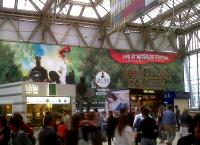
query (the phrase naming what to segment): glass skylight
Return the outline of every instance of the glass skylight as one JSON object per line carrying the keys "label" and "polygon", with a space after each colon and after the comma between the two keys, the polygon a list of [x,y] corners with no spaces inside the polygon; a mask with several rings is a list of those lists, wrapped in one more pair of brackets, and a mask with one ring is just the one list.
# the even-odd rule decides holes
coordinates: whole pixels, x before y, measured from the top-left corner
{"label": "glass skylight", "polygon": [[67,14],[69,10],[69,6],[71,5],[66,5],[62,12],[64,13],[62,14]]}
{"label": "glass skylight", "polygon": [[44,6],[44,4],[48,1],[46,0],[36,0],[32,1],[40,8],[41,11]]}
{"label": "glass skylight", "polygon": [[[173,0],[167,0],[166,2],[158,6],[147,13],[143,15],[143,22],[146,23],[155,18],[159,15],[164,13],[170,9],[174,8],[173,7]],[[176,6],[182,2],[186,0],[174,0],[174,6]],[[138,23],[142,24],[142,20],[141,22],[140,18],[138,18],[132,22],[134,23]],[[168,21],[167,23],[163,24],[165,25],[169,25]]]}
{"label": "glass skylight", "polygon": [[98,5],[96,8],[100,16],[103,17],[108,13],[101,5]]}
{"label": "glass skylight", "polygon": [[14,8],[15,4],[15,0],[3,0],[3,7],[8,8]]}
{"label": "glass skylight", "polygon": [[36,11],[36,10],[30,2],[29,0],[18,0],[18,4],[17,9],[23,10]]}
{"label": "glass skylight", "polygon": [[82,6],[78,5],[73,5],[71,11],[70,10],[70,15],[75,16],[79,16],[82,8]]}
{"label": "glass skylight", "polygon": [[104,0],[101,5],[102,7],[106,9],[106,11],[108,11],[109,13],[110,9],[110,0]]}
{"label": "glass skylight", "polygon": [[140,18],[137,18],[137,19],[133,21],[133,23],[140,24],[142,23]]}
{"label": "glass skylight", "polygon": [[66,5],[65,6],[62,10],[61,13],[60,11],[60,7],[57,7],[56,10],[57,15],[59,12],[60,12],[60,14],[65,14],[66,16],[69,10],[69,6],[71,5],[68,4]]}
{"label": "glass skylight", "polygon": [[[159,0],[163,2],[156,6],[152,9],[145,12],[137,18],[133,19],[133,23],[138,24],[142,24],[143,22],[151,25],[155,25],[158,26],[157,24],[159,23],[164,26],[167,27],[172,27],[172,21],[175,20],[175,24],[184,28],[196,23],[199,22],[200,18],[199,19],[200,3],[196,2],[195,0],[195,5],[190,9],[189,16],[188,13],[188,9],[190,8],[185,8],[179,12],[174,17],[174,19],[171,17],[164,18],[166,12],[168,11],[172,11],[173,7],[173,1],[174,1],[174,6],[176,6],[183,2],[187,1],[187,0]],[[67,15],[77,17],[83,17],[87,22],[87,18],[92,18],[97,20],[98,22],[98,15],[99,13],[100,17],[104,18],[110,11],[110,0],[67,0],[69,1],[61,0],[52,0],[53,4],[49,7],[52,7],[48,9],[50,15],[50,13],[55,14],[55,12],[62,17],[67,17]],[[34,11],[34,14],[39,14],[40,17],[40,13],[37,13],[37,6],[41,11],[43,8],[48,0],[32,0],[33,4],[28,0],[2,0],[1,7],[4,8],[15,9],[15,4],[16,2],[17,6],[16,12],[18,9],[18,11],[22,10],[31,11],[27,14],[31,14],[32,11]],[[160,16],[162,17],[162,21],[154,21],[154,19],[159,16]],[[61,13],[60,11],[61,6],[62,8],[62,4],[65,4],[64,9],[63,7]],[[147,0],[149,1],[145,1],[145,2],[150,3],[155,0]],[[98,14],[95,11],[93,7],[95,7],[98,13]],[[180,21],[180,16],[182,21],[181,23]],[[36,8],[33,7],[36,5]],[[93,2],[93,4],[90,3]],[[64,3],[61,2],[66,2]],[[60,13],[58,14],[59,11]]]}
{"label": "glass skylight", "polygon": [[85,8],[82,15],[84,17],[97,18],[98,18],[93,8],[91,7],[85,7]]}

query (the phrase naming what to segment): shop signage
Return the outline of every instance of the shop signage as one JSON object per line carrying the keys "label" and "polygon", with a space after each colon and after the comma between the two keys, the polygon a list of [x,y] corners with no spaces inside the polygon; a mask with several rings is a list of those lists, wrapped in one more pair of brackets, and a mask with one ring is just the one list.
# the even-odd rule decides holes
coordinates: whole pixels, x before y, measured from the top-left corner
{"label": "shop signage", "polygon": [[[140,67],[142,68],[129,69],[125,68],[124,70],[123,68],[123,78],[127,80],[128,82],[128,87],[137,88],[149,89],[158,90],[164,90],[166,86],[165,86],[167,81],[171,79],[169,73],[168,69],[166,68],[158,68],[156,69],[152,67]],[[153,92],[149,90],[145,90],[144,93],[153,93]]]}
{"label": "shop signage", "polygon": [[100,72],[96,75],[95,81],[96,83],[99,87],[104,88],[108,87],[108,86],[110,83],[110,76],[108,75],[109,74],[103,71],[102,71]]}
{"label": "shop signage", "polygon": [[177,55],[178,54],[172,53],[163,53],[149,52],[145,52],[125,53],[121,53],[117,52],[112,49],[110,49],[110,51],[112,58],[116,61],[120,63],[127,64],[136,64],[140,65],[152,63],[163,64],[173,63],[172,62],[176,61]]}
{"label": "shop signage", "polygon": [[28,94],[38,94],[39,92],[39,88],[37,84],[33,84],[29,83],[30,84],[25,84],[25,93]]}
{"label": "shop signage", "polygon": [[110,89],[97,89],[96,94],[96,96],[106,96],[108,91],[110,91]]}
{"label": "shop signage", "polygon": [[143,94],[144,93],[154,94],[156,92],[153,90],[143,90]]}
{"label": "shop signage", "polygon": [[27,97],[27,104],[69,104],[70,102],[70,97]]}

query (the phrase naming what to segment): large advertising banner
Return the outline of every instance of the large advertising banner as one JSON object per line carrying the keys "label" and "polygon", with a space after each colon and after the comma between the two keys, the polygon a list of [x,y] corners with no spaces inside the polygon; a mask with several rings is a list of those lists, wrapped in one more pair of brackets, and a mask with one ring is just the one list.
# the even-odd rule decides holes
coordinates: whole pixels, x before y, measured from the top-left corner
{"label": "large advertising banner", "polygon": [[[87,84],[87,87],[91,89],[90,96],[98,96],[100,100],[105,100],[100,97],[105,95],[108,90],[123,88],[138,88],[142,89],[167,90],[184,91],[183,70],[183,60],[179,59],[174,59],[171,61],[164,64],[161,64],[154,62],[144,64],[138,63],[121,63],[117,61],[112,57],[112,53],[107,49],[85,48],[68,46],[48,45],[29,43],[4,42],[0,42],[0,84],[25,80],[28,80],[38,82],[43,81],[60,83],[61,84],[79,84],[81,76],[84,76]],[[151,57],[157,60],[157,58],[166,60],[166,56],[161,56],[157,54],[156,55],[152,54]],[[126,54],[126,61],[128,58],[128,51],[120,51],[120,54]],[[119,54],[119,51],[113,50]],[[147,55],[143,55],[147,58]]]}
{"label": "large advertising banner", "polygon": [[112,31],[114,31],[121,28],[124,24],[139,15],[140,15],[147,10],[151,8],[159,3],[159,0],[111,0],[111,21]]}

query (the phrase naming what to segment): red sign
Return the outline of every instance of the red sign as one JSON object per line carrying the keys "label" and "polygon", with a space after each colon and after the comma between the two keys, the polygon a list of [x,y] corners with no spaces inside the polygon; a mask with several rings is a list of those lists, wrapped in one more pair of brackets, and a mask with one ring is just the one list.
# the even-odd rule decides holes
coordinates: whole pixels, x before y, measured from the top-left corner
{"label": "red sign", "polygon": [[127,53],[121,53],[114,51],[116,50],[110,49],[110,51],[112,58],[116,61],[120,63],[127,64],[147,64],[151,63],[166,64],[170,63],[175,61],[177,57],[177,54],[171,53],[164,53],[148,52],[143,52]]}

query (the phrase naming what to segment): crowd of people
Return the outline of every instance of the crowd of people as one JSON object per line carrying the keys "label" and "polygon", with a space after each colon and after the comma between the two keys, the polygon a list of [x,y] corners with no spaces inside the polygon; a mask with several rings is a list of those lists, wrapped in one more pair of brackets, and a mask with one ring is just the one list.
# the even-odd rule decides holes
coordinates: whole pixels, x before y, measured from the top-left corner
{"label": "crowd of people", "polygon": [[[89,112],[77,113],[70,115],[64,109],[62,119],[58,121],[58,117],[55,113],[51,112],[46,112],[43,123],[43,127],[36,138],[38,138],[38,144],[41,145],[101,145],[105,142],[108,142],[108,145],[116,144],[114,145],[156,145],[159,137],[160,142],[167,145],[171,145],[176,135],[176,131],[179,130],[179,137],[177,145],[200,145],[200,113],[193,116],[189,115],[189,111],[185,109],[181,114],[179,108],[170,105],[166,108],[162,106],[159,109],[157,115],[153,115],[151,111],[148,107],[144,106],[141,107],[139,113],[130,113],[127,108],[122,108],[119,113],[109,111],[108,114],[105,111],[101,113],[96,109]],[[23,116],[19,113],[15,113],[9,118],[2,115],[0,117],[0,145],[35,145],[36,141],[33,130],[23,121]],[[179,110],[179,113],[175,112]]]}

